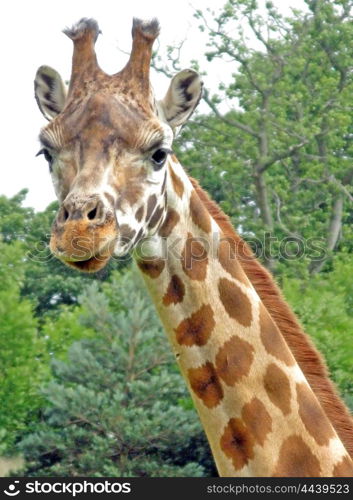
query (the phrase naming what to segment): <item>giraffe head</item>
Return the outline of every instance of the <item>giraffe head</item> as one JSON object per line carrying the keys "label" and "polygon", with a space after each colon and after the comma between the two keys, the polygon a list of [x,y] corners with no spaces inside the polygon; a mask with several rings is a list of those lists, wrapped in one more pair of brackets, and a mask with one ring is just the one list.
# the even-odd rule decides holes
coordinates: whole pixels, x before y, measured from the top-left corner
{"label": "giraffe head", "polygon": [[35,80],[35,96],[40,109],[49,122],[40,132],[41,150],[49,164],[49,168],[60,207],[52,228],[50,247],[52,252],[65,263],[81,271],[93,272],[103,268],[113,254],[120,256],[131,250],[142,238],[153,234],[163,222],[166,211],[166,184],[168,156],[171,152],[173,136],[193,112],[201,96],[202,84],[197,73],[189,69],[182,71],[173,77],[164,99],[156,102],[151,88],[149,74],[153,43],[159,32],[158,20],[146,22],[134,18],[132,30],[133,43],[129,61],[121,71],[113,75],[106,74],[98,65],[94,47],[100,31],[95,20],[82,18],[73,28],[63,31],[74,43],[71,80],[67,91],[59,73],[46,65],[38,69]]}

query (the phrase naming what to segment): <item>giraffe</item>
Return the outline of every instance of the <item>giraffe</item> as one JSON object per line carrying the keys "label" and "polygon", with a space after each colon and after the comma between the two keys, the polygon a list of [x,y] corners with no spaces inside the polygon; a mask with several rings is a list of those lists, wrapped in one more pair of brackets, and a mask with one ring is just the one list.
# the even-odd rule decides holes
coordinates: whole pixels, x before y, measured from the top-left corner
{"label": "giraffe", "polygon": [[134,18],[132,30],[132,50],[126,66],[115,75],[108,75],[98,65],[95,49],[99,28],[95,20],[85,18],[63,32],[73,41],[72,72],[68,92],[58,72],[48,66],[40,66],[35,77],[35,95],[39,108],[49,122],[40,132],[41,153],[47,160],[60,207],[52,227],[50,247],[54,255],[67,265],[81,272],[95,272],[103,268],[111,258],[132,252],[169,338],[177,362],[188,387],[211,447],[220,476],[353,476],[353,427],[351,417],[330,381],[323,361],[301,328],[270,275],[255,258],[247,245],[235,232],[230,222],[194,179],[189,177],[172,151],[172,142],[180,127],[188,120],[201,98],[202,83],[197,71],[186,69],[173,76],[164,99],[155,101],[149,77],[152,46],[159,33],[158,20],[144,21]]}

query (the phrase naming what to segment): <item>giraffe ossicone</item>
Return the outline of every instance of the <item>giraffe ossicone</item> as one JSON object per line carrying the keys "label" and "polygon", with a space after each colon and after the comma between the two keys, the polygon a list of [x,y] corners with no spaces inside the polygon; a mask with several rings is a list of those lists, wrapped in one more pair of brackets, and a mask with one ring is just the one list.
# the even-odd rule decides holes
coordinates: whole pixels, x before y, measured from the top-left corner
{"label": "giraffe ossicone", "polygon": [[47,66],[40,66],[35,79],[35,94],[40,110],[49,122],[40,132],[41,150],[48,162],[60,208],[53,225],[50,246],[53,253],[67,265],[84,272],[94,272],[104,267],[111,258],[132,251],[163,323],[207,435],[219,473],[225,476],[333,476],[352,475],[353,429],[351,417],[329,380],[323,363],[286,304],[274,282],[233,229],[225,216],[193,179],[189,178],[172,151],[173,140],[178,130],[191,116],[201,97],[202,83],[198,73],[188,68],[175,75],[164,98],[156,101],[151,87],[149,74],[153,43],[159,32],[159,22],[134,19],[132,33],[133,43],[129,61],[121,71],[109,76],[99,67],[94,46],[100,31],[96,20],[82,19],[73,28],[64,30],[74,43],[71,78],[68,91],[57,71]]}

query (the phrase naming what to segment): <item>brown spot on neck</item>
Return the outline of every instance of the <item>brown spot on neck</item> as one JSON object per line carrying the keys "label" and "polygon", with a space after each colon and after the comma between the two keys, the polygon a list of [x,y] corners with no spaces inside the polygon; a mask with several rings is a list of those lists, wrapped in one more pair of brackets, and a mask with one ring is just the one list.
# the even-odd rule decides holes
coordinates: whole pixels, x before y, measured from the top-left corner
{"label": "brown spot on neck", "polygon": [[135,244],[141,240],[145,233],[144,227],[141,227],[137,234],[134,242]]}
{"label": "brown spot on neck", "polygon": [[268,313],[265,307],[260,303],[260,334],[261,340],[267,352],[278,359],[286,364],[286,365],[291,366],[295,364],[295,361],[290,351],[276,325]]}
{"label": "brown spot on neck", "polygon": [[181,279],[175,273],[171,278],[168,288],[163,298],[163,303],[166,307],[172,304],[176,304],[182,302],[185,292],[185,286]]}
{"label": "brown spot on neck", "polygon": [[231,418],[226,426],[220,441],[221,448],[227,457],[231,459],[235,470],[239,470],[245,466],[249,461],[254,458],[254,451],[253,449],[255,444],[254,439],[242,420],[238,418]]}
{"label": "brown spot on neck", "polygon": [[122,224],[119,229],[120,229],[120,237],[124,242],[129,243],[134,237],[136,233],[136,230],[132,229],[129,225],[125,224]]}
{"label": "brown spot on neck", "polygon": [[136,212],[135,217],[138,222],[142,222],[141,221],[143,217],[144,211],[144,206],[141,206]]}
{"label": "brown spot on neck", "polygon": [[208,261],[207,252],[202,242],[200,242],[198,238],[193,238],[189,232],[187,237],[183,251],[182,250],[181,261],[183,270],[188,277],[193,280],[203,281],[206,278]]}
{"label": "brown spot on neck", "polygon": [[227,238],[223,235],[222,235],[217,252],[219,261],[222,266],[231,276],[249,287],[249,283],[244,272],[239,263],[236,257],[235,248],[235,242],[231,238]]}
{"label": "brown spot on neck", "polygon": [[290,384],[287,376],[282,369],[272,362],[268,367],[265,374],[264,379],[264,387],[271,402],[281,410],[284,415],[290,414],[291,408],[291,393]]}
{"label": "brown spot on neck", "polygon": [[190,383],[192,389],[208,408],[214,408],[220,403],[223,398],[223,390],[214,366],[210,361],[197,368],[188,369],[188,376]]}
{"label": "brown spot on neck", "polygon": [[319,445],[327,445],[332,437],[334,437],[334,433],[329,421],[317,401],[313,393],[305,383],[296,384],[297,395],[297,399],[299,407],[299,414],[307,430],[313,437]]}
{"label": "brown spot on neck", "polygon": [[190,204],[189,208],[191,217],[194,224],[198,226],[200,229],[206,233],[210,233],[211,229],[211,220],[210,216],[208,212],[202,203],[195,190],[193,190],[190,197]]}
{"label": "brown spot on neck", "polygon": [[246,294],[239,288],[239,286],[227,279],[223,278],[219,280],[218,287],[221,301],[226,311],[230,317],[236,320],[241,324],[246,327],[250,326],[252,321],[252,310],[250,301]]}
{"label": "brown spot on neck", "polygon": [[154,212],[150,220],[148,225],[149,229],[153,229],[161,222],[163,214],[165,210],[164,207],[157,207]]}
{"label": "brown spot on neck", "polygon": [[181,321],[181,322],[175,330],[177,342],[182,345],[189,346],[202,346],[206,344],[210,337],[215,325],[215,323],[213,311],[210,305],[203,305],[189,317]]}
{"label": "brown spot on neck", "polygon": [[272,420],[270,415],[266,409],[264,404],[258,398],[254,397],[250,402],[244,405],[241,415],[244,422],[246,426],[252,434],[256,442],[262,446],[264,443],[268,434],[272,431]]}
{"label": "brown spot on neck", "polygon": [[179,222],[180,218],[178,214],[174,209],[170,208],[169,207],[165,219],[158,232],[160,236],[165,238],[169,236],[178,222]]}
{"label": "brown spot on neck", "polygon": [[151,258],[147,260],[137,260],[137,264],[141,271],[148,276],[153,279],[154,279],[160,276],[165,267],[165,261],[162,259],[155,257],[156,258]]}
{"label": "brown spot on neck", "polygon": [[281,447],[277,464],[275,468],[273,476],[278,477],[321,477],[321,469],[320,464],[317,458],[300,436],[292,435],[284,441]]}
{"label": "brown spot on neck", "polygon": [[146,221],[148,222],[156,206],[157,202],[157,198],[155,194],[152,194],[148,199],[147,204]]}
{"label": "brown spot on neck", "polygon": [[182,198],[184,191],[184,185],[180,178],[178,177],[171,166],[169,166],[169,169],[170,175],[174,190],[179,197]]}
{"label": "brown spot on neck", "polygon": [[216,356],[215,364],[216,364],[218,374],[227,385],[232,386],[243,377],[248,375],[254,358],[254,349],[252,345],[246,341],[235,335],[223,344],[223,345],[219,350]]}

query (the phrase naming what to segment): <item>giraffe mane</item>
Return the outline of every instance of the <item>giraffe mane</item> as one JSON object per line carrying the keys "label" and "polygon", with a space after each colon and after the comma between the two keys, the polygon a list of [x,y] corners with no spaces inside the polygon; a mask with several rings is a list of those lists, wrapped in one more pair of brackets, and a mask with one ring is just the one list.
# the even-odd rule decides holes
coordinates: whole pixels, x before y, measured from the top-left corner
{"label": "giraffe mane", "polygon": [[252,251],[245,241],[236,233],[228,217],[200,186],[196,180],[190,177],[191,182],[199,197],[210,214],[220,227],[226,237],[234,241],[236,254],[246,274],[283,336],[287,344],[326,414],[349,453],[353,458],[353,421],[348,409],[340,398],[333,383],[329,378],[328,369],[322,357],[314,346],[311,340],[303,330],[296,317],[285,300],[281,291],[270,274],[255,257]]}

